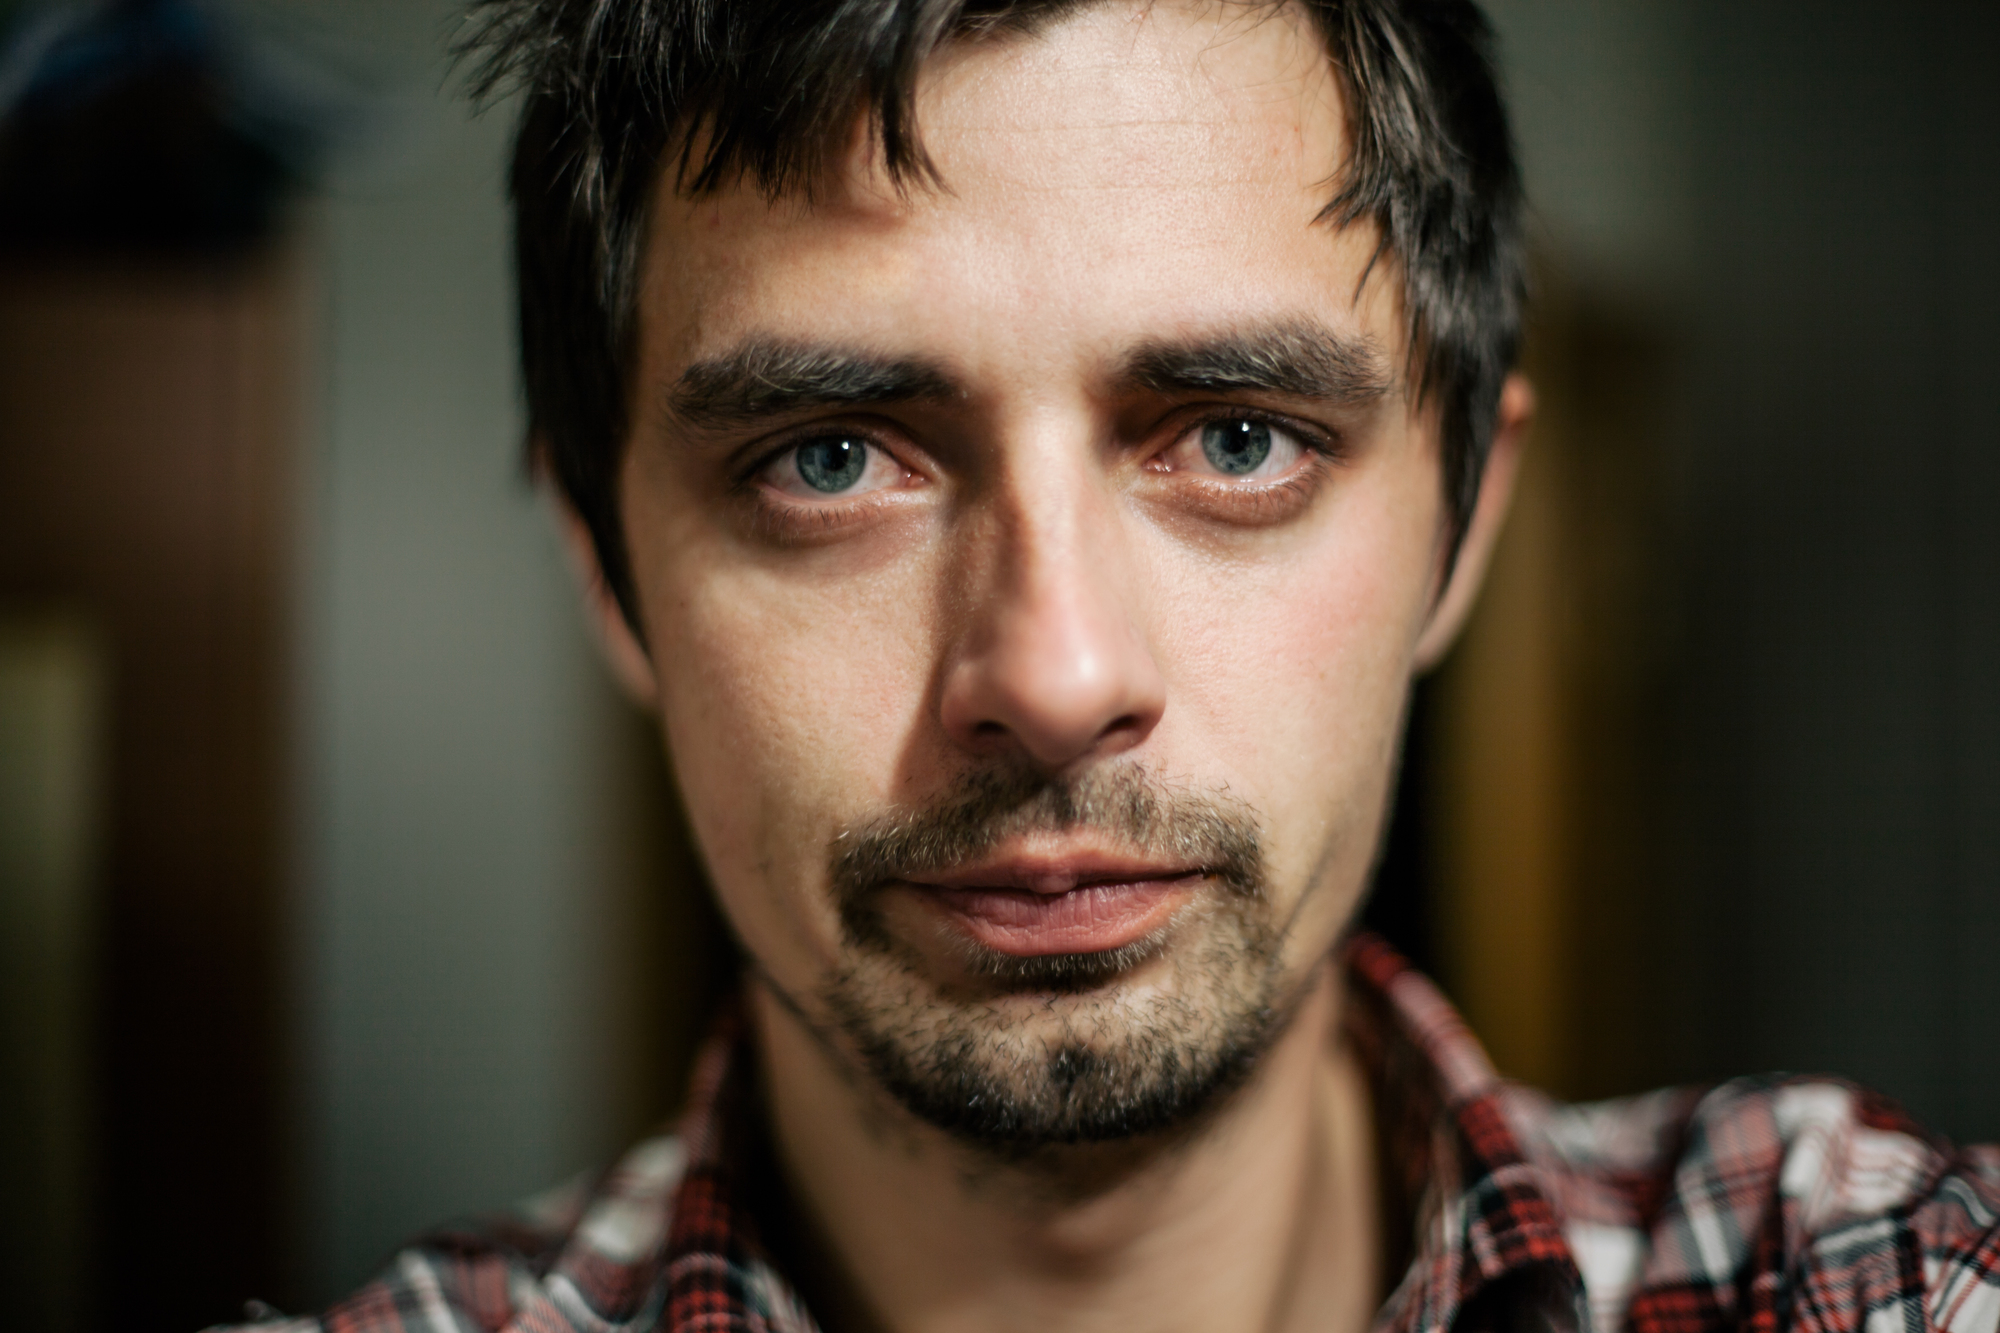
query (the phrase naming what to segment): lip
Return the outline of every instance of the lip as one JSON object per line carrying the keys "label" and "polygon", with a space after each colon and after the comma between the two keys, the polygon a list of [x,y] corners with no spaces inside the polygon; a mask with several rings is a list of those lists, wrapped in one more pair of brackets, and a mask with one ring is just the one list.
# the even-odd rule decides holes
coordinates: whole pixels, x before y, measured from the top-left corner
{"label": "lip", "polygon": [[914,883],[920,888],[967,891],[990,890],[1053,896],[1066,894],[1091,885],[1173,881],[1202,874],[1201,868],[1097,852],[1078,852],[1060,855],[1020,855],[990,859],[930,875]]}
{"label": "lip", "polygon": [[1113,855],[1084,853],[1062,856],[1016,856],[959,867],[908,885],[931,903],[958,929],[986,948],[1016,957],[1100,953],[1130,945],[1165,927],[1191,898],[1205,878],[1201,869]]}

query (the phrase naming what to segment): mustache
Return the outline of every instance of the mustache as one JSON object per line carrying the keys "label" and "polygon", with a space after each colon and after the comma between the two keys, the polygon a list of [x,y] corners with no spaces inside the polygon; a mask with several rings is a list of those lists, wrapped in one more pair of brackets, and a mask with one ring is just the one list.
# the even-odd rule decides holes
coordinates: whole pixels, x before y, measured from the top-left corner
{"label": "mustache", "polygon": [[937,799],[921,806],[901,808],[841,833],[831,849],[830,879],[841,906],[856,910],[886,884],[937,874],[987,854],[1006,841],[1024,836],[1094,831],[1174,864],[1196,867],[1237,896],[1261,897],[1265,880],[1260,823],[1253,810],[1224,790],[1199,790],[1165,781],[1138,765],[1094,769],[1066,779],[1023,765],[979,770],[967,774]]}

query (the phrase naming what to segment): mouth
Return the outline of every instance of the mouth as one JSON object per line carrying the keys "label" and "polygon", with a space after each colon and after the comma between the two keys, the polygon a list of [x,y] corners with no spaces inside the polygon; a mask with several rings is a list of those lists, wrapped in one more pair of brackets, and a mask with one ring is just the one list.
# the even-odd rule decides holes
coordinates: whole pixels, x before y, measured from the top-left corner
{"label": "mouth", "polygon": [[1013,857],[988,861],[905,883],[945,918],[946,923],[988,950],[1016,957],[1102,953],[1127,947],[1163,929],[1193,898],[1207,876],[1203,868],[1165,865],[1126,858],[1087,855],[1064,857]]}

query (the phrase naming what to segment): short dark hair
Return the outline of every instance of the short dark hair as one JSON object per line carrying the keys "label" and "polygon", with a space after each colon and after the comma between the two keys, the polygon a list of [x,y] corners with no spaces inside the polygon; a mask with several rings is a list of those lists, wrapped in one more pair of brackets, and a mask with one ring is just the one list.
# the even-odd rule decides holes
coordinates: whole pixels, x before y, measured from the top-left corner
{"label": "short dark hair", "polygon": [[[615,485],[628,430],[636,328],[636,282],[652,190],[667,168],[694,197],[746,179],[772,196],[813,193],[861,114],[893,180],[935,180],[914,120],[914,91],[921,65],[944,43],[969,36],[1035,29],[1094,0],[472,0],[462,53],[475,59],[473,94],[483,100],[510,86],[525,92],[511,175],[522,358],[532,447],[590,529],[607,583],[634,629],[640,628]],[[1454,540],[1462,534],[1476,498],[1504,379],[1518,355],[1525,299],[1521,182],[1493,63],[1491,29],[1472,0],[1295,0],[1320,28],[1343,85],[1351,153],[1321,218],[1338,227],[1369,219],[1402,271],[1409,347],[1419,400],[1435,395],[1441,425],[1442,477]]]}

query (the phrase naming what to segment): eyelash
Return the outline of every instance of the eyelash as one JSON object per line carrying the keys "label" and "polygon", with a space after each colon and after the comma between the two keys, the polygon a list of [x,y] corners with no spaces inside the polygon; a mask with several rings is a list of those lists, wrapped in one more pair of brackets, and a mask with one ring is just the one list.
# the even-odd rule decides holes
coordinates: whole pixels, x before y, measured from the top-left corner
{"label": "eyelash", "polygon": [[[1225,517],[1248,524],[1281,519],[1310,501],[1327,469],[1343,460],[1346,453],[1338,436],[1281,414],[1242,408],[1214,409],[1188,419],[1174,432],[1170,442],[1147,457],[1148,463],[1210,425],[1226,422],[1254,422],[1288,434],[1302,447],[1302,463],[1277,480],[1261,483],[1228,482],[1214,477],[1188,476],[1185,482],[1207,491],[1213,503],[1230,506],[1235,512]],[[895,491],[874,491],[844,503],[804,504],[763,493],[756,479],[776,461],[807,442],[832,432],[849,433],[901,463],[898,453],[882,443],[876,431],[823,422],[798,430],[758,451],[735,469],[730,490],[750,499],[752,534],[780,545],[805,544],[837,533],[894,501]]]}
{"label": "eyelash", "polygon": [[846,501],[821,504],[802,503],[766,493],[757,483],[761,474],[778,460],[812,440],[835,434],[851,436],[888,455],[907,471],[917,471],[902,463],[900,454],[882,443],[877,430],[833,422],[819,422],[795,430],[751,454],[735,468],[729,488],[732,494],[748,501],[748,519],[752,537],[778,545],[803,545],[833,535],[860,522],[879,509],[895,503],[896,491],[874,491]]}
{"label": "eyelash", "polygon": [[1281,414],[1242,408],[1211,410],[1191,419],[1175,433],[1170,450],[1213,424],[1248,421],[1282,431],[1297,441],[1303,455],[1299,464],[1275,480],[1259,483],[1232,482],[1199,474],[1187,475],[1183,484],[1201,489],[1213,517],[1248,526],[1276,522],[1302,511],[1318,491],[1328,471],[1346,459],[1345,442],[1339,435]]}
{"label": "eyelash", "polygon": [[1246,408],[1214,409],[1193,418],[1175,436],[1168,449],[1193,433],[1214,424],[1230,422],[1250,422],[1284,432],[1297,440],[1310,457],[1328,462],[1339,462],[1344,456],[1343,443],[1337,435],[1282,414]]}

